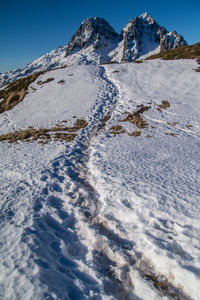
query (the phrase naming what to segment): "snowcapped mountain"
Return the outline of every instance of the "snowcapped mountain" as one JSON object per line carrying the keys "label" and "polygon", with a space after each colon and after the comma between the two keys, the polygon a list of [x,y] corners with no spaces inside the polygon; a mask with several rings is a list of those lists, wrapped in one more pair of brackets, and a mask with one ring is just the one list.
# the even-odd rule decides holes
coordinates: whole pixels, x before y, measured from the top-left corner
{"label": "snowcapped mountain", "polygon": [[85,20],[77,31],[73,36],[67,46],[66,52],[66,56],[77,52],[90,46],[92,46],[93,51],[101,51],[103,56],[104,55],[106,51],[107,52],[112,48],[116,46],[116,42],[117,42],[119,38],[119,33],[118,35],[105,19],[96,17],[94,18],[89,18]]}
{"label": "snowcapped mountain", "polygon": [[152,54],[152,51],[157,52],[180,47],[180,46],[187,45],[187,43],[182,36],[178,34],[174,31],[169,33],[164,27],[157,24],[157,22],[147,13],[145,13],[140,16],[133,19],[128,21],[130,22],[122,29],[121,37],[122,35],[121,41],[116,49],[111,54],[112,60],[121,61],[133,61],[144,55]]}
{"label": "snowcapped mountain", "polygon": [[1,87],[21,77],[31,74],[36,71],[47,70],[68,65],[91,63],[103,63],[109,61],[115,61],[119,62],[124,61],[133,61],[139,58],[143,58],[151,54],[154,54],[164,50],[176,48],[187,44],[183,37],[175,31],[169,32],[162,26],[158,25],[154,19],[147,13],[145,13],[140,16],[133,19],[122,29],[121,34],[116,33],[106,20],[98,17],[86,19],[72,37],[68,44],[64,46],[60,46],[29,64],[24,68],[0,74],[0,87]]}

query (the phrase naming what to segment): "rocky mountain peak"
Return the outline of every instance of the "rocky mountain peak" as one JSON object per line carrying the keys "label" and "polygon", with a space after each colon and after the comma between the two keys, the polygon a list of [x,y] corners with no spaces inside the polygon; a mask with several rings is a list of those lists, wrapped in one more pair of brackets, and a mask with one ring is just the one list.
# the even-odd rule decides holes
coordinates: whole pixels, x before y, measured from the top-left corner
{"label": "rocky mountain peak", "polygon": [[76,52],[88,47],[92,45],[96,49],[105,46],[108,41],[111,42],[115,41],[119,36],[109,24],[105,19],[97,17],[93,18],[89,18],[83,21],[81,25],[74,35],[72,37],[70,41],[67,46],[66,53],[68,55],[69,55]]}
{"label": "rocky mountain peak", "polygon": [[105,19],[97,17],[84,20],[67,45],[58,47],[50,52],[30,63],[23,68],[0,74],[0,87],[1,87],[19,78],[32,74],[37,71],[48,70],[58,67],[62,67],[68,65],[72,65],[76,63],[102,63],[110,61],[115,61],[119,62],[124,61],[133,61],[139,58],[144,58],[152,54],[155,54],[166,50],[180,47],[187,44],[183,37],[175,31],[169,32],[164,27],[160,25],[146,12],[129,20],[128,24],[122,29],[121,34],[116,33],[110,25]]}
{"label": "rocky mountain peak", "polygon": [[164,27],[160,25],[146,12],[139,16],[136,16],[133,20],[129,20],[129,23],[123,28],[121,33],[123,41],[123,51],[121,59],[123,61],[133,61],[141,56],[146,55],[150,52],[156,51],[158,52],[179,47],[187,44],[183,37],[179,34],[177,32],[173,31],[169,33]]}

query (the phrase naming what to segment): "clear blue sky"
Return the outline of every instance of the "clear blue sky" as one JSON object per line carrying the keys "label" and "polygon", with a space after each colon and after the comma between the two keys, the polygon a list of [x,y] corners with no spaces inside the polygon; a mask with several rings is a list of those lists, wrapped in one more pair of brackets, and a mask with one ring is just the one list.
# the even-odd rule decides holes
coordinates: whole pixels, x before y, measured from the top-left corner
{"label": "clear blue sky", "polygon": [[168,31],[175,29],[178,33],[182,34],[189,44],[192,44],[200,41],[200,0],[167,0],[163,1],[159,0],[101,0],[97,1],[93,0],[0,0],[0,72],[4,72],[16,68],[23,67],[28,63],[57,47],[57,46],[66,44],[85,18],[98,16],[105,18],[116,31],[120,32],[123,26],[127,23],[129,19],[141,14],[146,11],[161,25],[164,25]]}

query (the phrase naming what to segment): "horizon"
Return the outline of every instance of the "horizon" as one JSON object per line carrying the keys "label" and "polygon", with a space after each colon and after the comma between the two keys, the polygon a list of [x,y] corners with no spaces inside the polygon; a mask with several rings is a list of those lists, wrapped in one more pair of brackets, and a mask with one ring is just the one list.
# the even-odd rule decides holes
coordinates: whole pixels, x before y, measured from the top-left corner
{"label": "horizon", "polygon": [[[57,3],[53,0],[44,0],[41,2],[38,0],[30,0],[28,3],[24,0],[17,1],[13,0],[8,2],[3,0],[1,4],[0,21],[1,42],[0,55],[0,73],[8,72],[15,69],[24,67],[29,63],[51,51],[60,45],[66,45],[84,20],[90,17],[96,17],[105,18],[118,34],[129,20],[146,12],[152,16],[159,25],[163,26],[170,32],[173,30],[182,35],[189,45],[199,42],[199,37],[198,29],[200,26],[200,21],[198,17],[200,10],[200,4],[197,0],[185,1],[168,1],[164,8],[158,0],[152,1],[150,5],[147,0],[142,1],[139,5],[136,1],[126,0],[126,6],[119,1],[107,1],[103,0],[99,3],[93,4],[91,0],[86,0],[83,4],[80,0],[73,3],[62,0]],[[15,52],[13,56],[13,48]]]}

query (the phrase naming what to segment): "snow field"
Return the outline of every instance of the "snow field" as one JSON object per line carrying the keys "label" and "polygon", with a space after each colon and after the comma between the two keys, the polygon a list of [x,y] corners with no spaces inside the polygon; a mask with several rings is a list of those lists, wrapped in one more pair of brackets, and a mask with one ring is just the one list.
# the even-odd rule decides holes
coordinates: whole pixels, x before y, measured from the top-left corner
{"label": "snow field", "polygon": [[[200,299],[199,289],[200,285],[199,276],[200,265],[199,256],[200,239],[199,232],[199,192],[200,176],[198,164],[199,160],[199,130],[200,94],[199,75],[192,70],[197,64],[192,61],[161,61],[157,60],[134,64],[106,65],[107,77],[119,88],[119,98],[111,119],[107,124],[106,128],[91,144],[92,153],[89,164],[91,175],[91,181],[99,194],[100,209],[99,216],[110,224],[114,231],[116,227],[126,239],[134,242],[132,253],[142,252],[142,257],[150,261],[158,274],[163,275],[182,292],[194,299]],[[141,137],[130,137],[127,133],[118,135],[111,135],[108,129],[117,124],[122,126],[129,132],[138,129],[130,123],[118,122],[123,118],[126,111],[131,112],[136,111],[139,104],[149,105],[150,109],[142,115],[148,122],[148,128],[141,129]],[[161,111],[156,110],[163,99],[169,101],[170,107]],[[135,284],[134,293],[139,296],[138,292],[140,288]],[[143,294],[142,299],[149,299],[148,294]],[[174,126],[168,124],[171,122],[177,122]],[[175,134],[170,136],[165,133]],[[189,123],[193,127],[187,127]]]}
{"label": "snow field", "polygon": [[[51,126],[63,119],[69,119],[73,124],[73,115],[80,118],[85,117],[89,123],[88,128],[83,129],[75,141],[71,144],[52,142],[42,146],[36,143],[1,144],[1,174],[3,179],[1,193],[1,235],[2,239],[1,252],[1,295],[3,299],[45,299],[98,299],[104,294],[102,280],[94,271],[93,257],[90,242],[93,246],[94,236],[83,216],[84,198],[91,196],[86,177],[87,169],[84,162],[87,158],[87,150],[91,138],[97,131],[105,112],[111,108],[115,101],[109,96],[114,94],[113,88],[103,75],[103,69],[96,66],[78,66],[75,68],[58,70],[46,73],[38,79],[44,81],[49,78],[55,76],[55,81],[45,83],[43,87],[38,89],[37,82],[30,86],[29,93],[20,105],[20,110],[16,106],[14,111],[5,112],[0,116],[3,133],[22,128],[26,128],[31,125],[37,128]],[[59,80],[74,77],[74,81],[70,83],[71,90],[67,89],[62,93],[58,91],[65,87],[57,84]],[[89,212],[95,210],[91,201],[90,207],[84,209]],[[45,84],[49,86],[49,91],[45,88]],[[34,99],[39,102],[33,104]],[[111,299],[109,295],[104,299]],[[45,102],[48,97],[48,106]],[[53,93],[56,88],[58,93]],[[36,90],[30,89],[35,86]],[[75,94],[71,93],[74,88]],[[71,76],[73,70],[75,75]]]}
{"label": "snow field", "polygon": [[[50,127],[66,119],[71,126],[77,118],[83,118],[88,121],[88,126],[80,131],[76,139],[72,143],[52,142],[42,146],[36,143],[1,144],[0,167],[2,182],[0,208],[2,213],[0,229],[1,241],[0,255],[1,259],[0,285],[1,297],[6,300],[53,299],[61,300],[72,299],[121,299],[173,299],[173,292],[181,299],[199,299],[200,275],[199,250],[200,246],[199,205],[199,187],[200,175],[198,166],[199,158],[199,96],[200,92],[199,75],[192,70],[197,64],[193,61],[149,61],[138,64],[132,63],[101,66],[95,65],[87,65],[88,61],[83,58],[86,64],[50,71],[40,76],[29,88],[29,92],[23,101],[11,110],[0,115],[1,133],[32,127],[36,128]],[[148,127],[140,129],[128,122],[118,122],[126,116],[125,112],[133,113],[142,104],[150,108],[141,115],[148,123]],[[112,135],[109,129],[114,125],[120,125],[127,131],[123,134]],[[169,108],[157,110],[164,99],[170,103]],[[108,115],[112,117],[100,131],[103,117]],[[137,137],[127,135],[135,130],[141,130],[141,135]],[[49,78],[55,79],[38,86],[38,80],[44,81]],[[58,83],[61,79],[66,82]]]}

